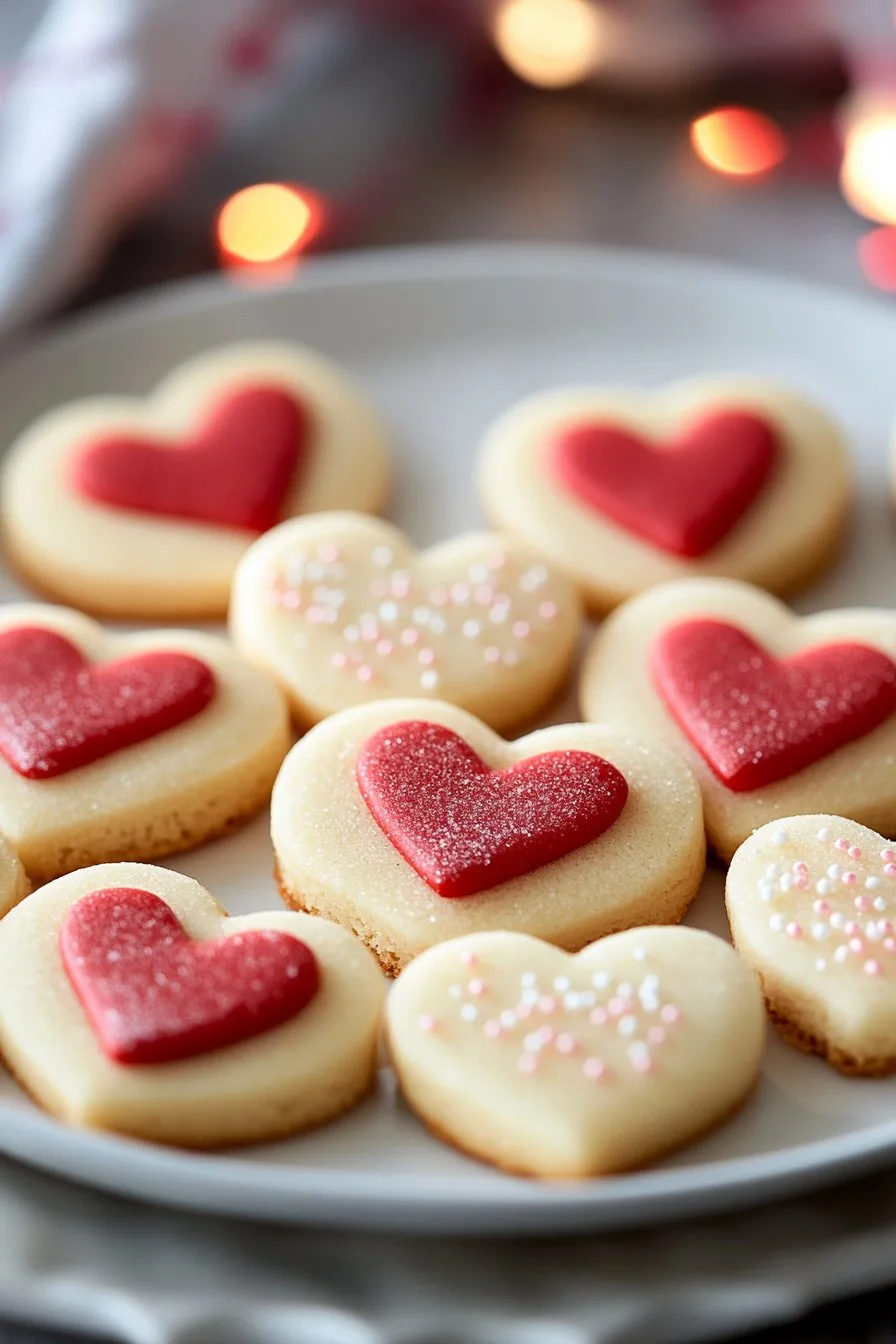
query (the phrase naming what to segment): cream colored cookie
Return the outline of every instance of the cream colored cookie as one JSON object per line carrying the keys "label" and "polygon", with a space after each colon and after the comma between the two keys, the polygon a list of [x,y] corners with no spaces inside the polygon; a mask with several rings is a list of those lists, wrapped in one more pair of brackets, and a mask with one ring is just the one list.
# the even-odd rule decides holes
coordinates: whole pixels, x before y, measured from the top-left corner
{"label": "cream colored cookie", "polygon": [[511,1171],[546,1178],[587,1178],[642,1166],[696,1138],[723,1121],[743,1102],[757,1077],[764,1041],[763,1005],[757,978],[724,941],[699,930],[654,927],[633,930],[599,941],[573,957],[531,937],[502,931],[458,938],[426,952],[400,975],[387,1004],[387,1030],[394,1063],[406,1100],[435,1133],[473,1155]]}
{"label": "cream colored cookie", "polygon": [[438,701],[394,700],[347,710],[318,724],[291,752],[279,774],[272,802],[272,834],[283,895],[288,904],[334,919],[357,932],[391,973],[433,944],[480,930],[514,929],[575,951],[597,937],[639,924],[681,920],[698,888],[704,870],[705,850],[699,791],[690,772],[672,754],[606,727],[575,724],[545,729],[508,744],[466,712]]}
{"label": "cream colored cookie", "polygon": [[345,513],[331,513],[285,523],[256,542],[240,563],[234,584],[230,621],[233,637],[246,656],[272,672],[289,696],[296,719],[303,727],[357,703],[401,695],[425,696],[457,703],[499,730],[532,718],[556,691],[570,668],[581,626],[580,601],[570,581],[530,550],[487,533],[468,534],[418,554],[400,531],[380,521]]}
{"label": "cream colored cookie", "polygon": [[[691,576],[719,575],[753,582],[774,592],[787,592],[807,583],[831,562],[838,550],[851,495],[851,473],[847,449],[839,430],[820,409],[793,393],[760,379],[717,376],[672,384],[653,394],[627,389],[586,388],[557,390],[528,398],[507,410],[489,430],[483,443],[479,471],[480,495],[492,524],[537,548],[579,584],[590,608],[599,613],[656,584]],[[702,418],[732,411],[760,417],[771,436],[771,449],[745,441],[743,462],[734,464],[730,432],[706,438],[710,458],[697,457],[670,482],[665,480],[666,458],[634,461],[639,446],[623,441],[601,454],[601,464],[588,444],[579,444],[574,478],[560,464],[559,440],[571,430],[599,426],[636,436],[642,448],[676,451],[675,437],[691,432]],[[580,483],[582,472],[599,483],[600,500],[586,499]],[[668,530],[678,512],[687,543],[670,541]],[[613,492],[614,514],[607,512],[606,491]]]}
{"label": "cream colored cookie", "polygon": [[59,608],[24,604],[0,608],[0,825],[35,883],[100,860],[147,858],[184,849],[234,828],[264,805],[290,742],[287,708],[279,690],[265,673],[248,665],[224,640],[180,629],[114,637],[84,616]]}
{"label": "cream colored cookie", "polygon": [[6,839],[0,836],[0,918],[4,915],[22,900],[30,892],[30,883],[23,867],[15,851]]}
{"label": "cream colored cookie", "polygon": [[[11,447],[0,480],[0,521],[9,560],[37,587],[71,604],[99,614],[132,618],[213,618],[226,613],[232,576],[241,557],[268,520],[234,521],[233,510],[242,515],[245,500],[261,479],[263,458],[270,473],[272,519],[339,507],[375,511],[383,501],[389,475],[384,435],[371,408],[335,364],[303,347],[273,341],[220,347],[177,367],[146,400],[102,395],[59,407],[38,419]],[[296,462],[286,475],[263,453],[258,416],[244,409],[231,431],[237,457],[199,463],[197,481],[182,474],[190,439],[230,395],[258,387],[297,397],[307,413]],[[226,491],[229,520],[139,509],[88,493],[77,482],[86,451],[98,442],[123,437],[152,441],[160,450],[143,469],[146,477],[128,483],[146,505],[146,490],[158,491],[167,481],[180,500],[200,498],[200,515],[213,491]],[[220,433],[210,438],[222,449]],[[103,480],[112,469],[105,461]],[[119,454],[114,471],[123,470]]]}
{"label": "cream colored cookie", "polygon": [[[892,769],[896,740],[896,613],[861,609],[834,611],[801,618],[762,591],[726,580],[694,580],[663,586],[630,601],[606,621],[595,637],[582,671],[581,694],[584,717],[641,734],[678,751],[694,770],[702,787],[709,843],[726,859],[757,828],[776,818],[821,811],[842,814],[892,835],[896,830],[896,778]],[[717,768],[722,756],[742,777],[735,788]],[[686,643],[671,660],[662,653],[683,636]],[[842,659],[830,650],[843,643],[849,647]]]}
{"label": "cream colored cookie", "polygon": [[[384,981],[372,957],[346,932],[330,922],[283,911],[231,918],[198,883],[182,875],[143,864],[105,864],[62,877],[31,896],[1,922],[0,934],[0,1051],[13,1074],[39,1104],[72,1124],[183,1146],[202,1147],[273,1139],[324,1123],[355,1105],[373,1084]],[[171,934],[142,909],[154,897],[162,900],[190,942],[165,943]],[[97,900],[95,893],[105,893],[88,919],[77,906]],[[90,1010],[112,1025],[98,1028]],[[312,955],[291,945],[297,938]]]}
{"label": "cream colored cookie", "polygon": [[737,950],[760,976],[772,1021],[789,1044],[821,1056],[843,1073],[879,1076],[896,1072],[896,851],[880,834],[841,816],[817,815],[792,817],[761,827],[734,855],[727,879],[727,908]]}

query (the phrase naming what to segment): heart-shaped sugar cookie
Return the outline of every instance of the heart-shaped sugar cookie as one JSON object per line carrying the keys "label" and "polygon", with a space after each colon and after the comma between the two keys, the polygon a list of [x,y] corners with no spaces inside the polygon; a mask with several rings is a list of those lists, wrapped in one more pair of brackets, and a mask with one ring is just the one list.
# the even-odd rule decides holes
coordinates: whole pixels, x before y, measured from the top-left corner
{"label": "heart-shaped sugar cookie", "polygon": [[12,1072],[39,1103],[71,1123],[184,1146],[204,1147],[277,1138],[325,1122],[353,1106],[373,1081],[384,983],[372,957],[348,933],[327,921],[280,911],[229,919],[203,887],[183,875],[141,864],[105,864],[62,877],[26,899],[0,923],[0,1051]]}
{"label": "heart-shaped sugar cookie", "polygon": [[272,679],[240,658],[225,641],[191,631],[162,631],[124,636],[110,635],[89,619],[63,609],[25,604],[5,606],[0,613],[0,831],[7,836],[36,883],[81,866],[106,859],[147,858],[189,847],[231,829],[265,803],[290,741],[287,708]]}
{"label": "heart-shaped sugar cookie", "polygon": [[751,581],[773,591],[788,591],[812,579],[836,554],[850,496],[850,471],[847,451],[838,430],[820,410],[787,390],[753,379],[712,378],[672,385],[655,394],[594,388],[558,390],[532,397],[507,410],[485,435],[479,473],[480,491],[486,512],[498,528],[536,547],[578,582],[590,608],[601,613],[655,584],[695,575],[718,575]]}
{"label": "heart-shaped sugar cookie", "polygon": [[759,972],[771,1016],[784,1038],[799,1048],[820,1054],[843,1073],[882,1075],[896,1072],[896,848],[876,832],[842,817],[819,814],[792,817],[770,823],[755,832],[735,853],[727,878],[726,899],[733,936],[740,954]]}
{"label": "heart-shaped sugar cookie", "polygon": [[41,589],[90,612],[130,618],[210,618],[225,614],[234,568],[256,535],[286,516],[337,507],[375,510],[383,499],[388,474],[384,436],[371,409],[335,365],[301,346],[263,342],[223,347],[198,356],[174,370],[146,400],[103,396],[65,405],[45,414],[19,437],[5,460],[0,488],[0,516],[8,555],[23,574]]}
{"label": "heart-shaped sugar cookie", "polygon": [[755,829],[776,818],[822,811],[844,815],[889,834],[896,832],[896,794],[891,763],[896,751],[896,617],[892,612],[864,610],[833,611],[802,618],[760,590],[726,580],[692,580],[660,587],[633,600],[611,616],[598,631],[582,669],[581,692],[584,717],[643,734],[676,750],[689,762],[701,783],[709,842],[727,859]]}
{"label": "heart-shaped sugar cookie", "polygon": [[315,726],[293,749],[279,774],[272,802],[272,833],[282,892],[287,904],[332,918],[359,933],[388,971],[395,971],[432,944],[475,931],[513,928],[575,951],[597,937],[637,924],[675,922],[682,917],[700,885],[705,859],[700,795],[691,774],[674,755],[601,726],[575,724],[545,729],[509,744],[467,713],[445,703],[398,699],[344,711]]}
{"label": "heart-shaped sugar cookie", "polygon": [[757,1076],[764,1039],[763,1002],[756,977],[727,944],[709,934],[685,928],[641,928],[606,938],[571,957],[533,938],[501,931],[454,939],[423,954],[401,974],[387,1001],[387,1030],[394,1065],[407,1101],[434,1132],[466,1151],[510,1171],[549,1178],[583,1178],[639,1167],[695,1138],[727,1118],[745,1098]]}
{"label": "heart-shaped sugar cookie", "polygon": [[581,625],[580,603],[571,583],[532,551],[492,534],[468,534],[418,554],[399,530],[364,516],[335,513],[285,523],[258,541],[241,561],[234,584],[230,623],[235,640],[247,656],[272,671],[289,695],[297,721],[305,726],[353,704],[400,695],[426,696],[456,703],[500,729],[531,718],[555,692],[569,669]]}

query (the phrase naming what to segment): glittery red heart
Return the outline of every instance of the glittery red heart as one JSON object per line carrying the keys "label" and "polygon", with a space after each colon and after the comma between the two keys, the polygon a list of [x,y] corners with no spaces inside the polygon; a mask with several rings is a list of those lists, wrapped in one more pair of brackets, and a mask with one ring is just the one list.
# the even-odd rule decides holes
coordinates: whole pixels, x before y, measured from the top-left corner
{"label": "glittery red heart", "polygon": [[655,684],[676,721],[721,781],[734,792],[746,792],[783,780],[877,728],[896,710],[896,666],[882,651],[856,643],[836,643],[809,649],[786,660],[778,660],[741,629],[726,622],[700,618],[673,625],[662,633],[652,648],[651,667]]}
{"label": "glittery red heart", "polygon": [[369,810],[396,849],[432,889],[444,897],[466,897],[529,873],[598,838],[617,820],[626,802],[628,787],[622,774],[607,761],[587,751],[555,751],[527,758],[504,770],[491,770],[463,738],[442,725],[427,721],[407,721],[386,726],[365,741],[357,762],[358,783]]}
{"label": "glittery red heart", "polygon": [[659,449],[632,432],[609,424],[585,424],[566,429],[554,444],[553,468],[562,485],[583,503],[660,548],[685,557],[698,557],[719,544],[753,503],[769,478],[778,450],[777,436],[769,424],[754,414],[729,410],[704,416]]}
{"label": "glittery red heart", "polygon": [[145,436],[118,434],[100,438],[83,448],[72,463],[71,480],[76,491],[92,500],[124,509],[262,532],[275,525],[306,450],[310,420],[308,409],[295,395],[277,387],[249,386],[232,391],[213,405],[194,436],[176,445],[158,443]]}
{"label": "glittery red heart", "polygon": [[60,951],[66,971],[106,1055],[119,1062],[133,1064],[162,1063],[199,1055],[246,1040],[292,1019],[312,1000],[319,987],[319,971],[313,952],[296,937],[279,930],[254,930],[205,941],[190,940],[167,903],[151,892],[131,888],[111,888],[94,891],[71,907],[60,929]]}
{"label": "glittery red heart", "polygon": [[160,650],[95,666],[88,663],[79,649],[62,635],[45,628],[18,627],[0,633],[0,753],[15,771],[30,779],[46,779],[86,765],[117,750],[144,741],[197,715],[213,698],[216,686],[213,671],[198,659],[183,653]]}

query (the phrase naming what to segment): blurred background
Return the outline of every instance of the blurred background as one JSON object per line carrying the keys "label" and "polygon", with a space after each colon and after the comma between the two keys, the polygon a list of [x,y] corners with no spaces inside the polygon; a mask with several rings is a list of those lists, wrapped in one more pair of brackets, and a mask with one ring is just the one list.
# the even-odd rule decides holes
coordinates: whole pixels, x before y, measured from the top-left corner
{"label": "blurred background", "polygon": [[235,283],[276,284],[312,253],[349,247],[481,239],[627,244],[722,257],[896,296],[896,20],[892,0],[365,0],[313,4],[289,0],[4,0],[0,6],[0,331],[8,332],[52,311],[171,279],[221,269]]}

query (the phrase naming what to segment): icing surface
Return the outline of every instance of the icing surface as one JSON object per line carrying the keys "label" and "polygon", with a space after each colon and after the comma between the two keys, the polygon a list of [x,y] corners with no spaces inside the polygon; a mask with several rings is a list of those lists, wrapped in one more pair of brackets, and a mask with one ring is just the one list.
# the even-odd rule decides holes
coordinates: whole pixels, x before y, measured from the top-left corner
{"label": "icing surface", "polygon": [[364,742],[357,759],[357,783],[373,817],[395,847],[430,887],[443,897],[467,897],[536,870],[597,839],[619,819],[629,792],[624,775],[606,760],[587,751],[564,750],[534,755],[502,770],[491,769],[464,738],[438,722],[399,721],[377,731]]}
{"label": "icing surface", "polygon": [[81,449],[73,459],[69,474],[75,490],[89,499],[123,509],[239,528],[260,533],[273,526],[280,517],[296,473],[302,466],[309,434],[310,412],[300,396],[275,386],[251,385],[218,396],[192,437],[174,446],[136,435],[102,436]]}
{"label": "icing surface", "polygon": [[296,937],[278,930],[251,930],[204,941],[192,941],[167,903],[154,893],[136,888],[119,887],[96,890],[71,905],[60,927],[59,942],[63,964],[104,1051],[111,1059],[128,1064],[164,1063],[199,1055],[251,1038],[294,1018],[314,997],[319,987],[318,965],[310,948]]}
{"label": "icing surface", "polygon": [[190,654],[159,649],[101,664],[90,664],[75,644],[55,630],[28,626],[0,631],[0,754],[17,773],[29,779],[48,779],[88,764],[115,751],[153,737],[195,716],[211,702],[216,692],[216,677],[206,664]]}
{"label": "icing surface", "polygon": [[833,643],[810,648],[784,660],[773,657],[747,632],[722,620],[696,619],[681,621],[663,630],[653,642],[650,655],[653,680],[675,719],[719,779],[734,792],[748,792],[787,778],[883,724],[896,709],[896,665],[883,651],[856,643]]}
{"label": "icing surface", "polygon": [[766,485],[777,457],[778,439],[770,423],[756,414],[731,410],[705,414],[687,424],[671,441],[657,448],[625,426],[587,422],[562,429],[554,444],[553,467],[561,483],[579,500],[666,551],[685,557],[698,557],[713,549],[729,533]]}

